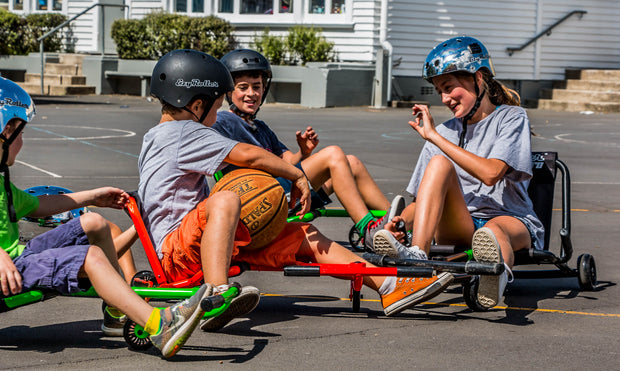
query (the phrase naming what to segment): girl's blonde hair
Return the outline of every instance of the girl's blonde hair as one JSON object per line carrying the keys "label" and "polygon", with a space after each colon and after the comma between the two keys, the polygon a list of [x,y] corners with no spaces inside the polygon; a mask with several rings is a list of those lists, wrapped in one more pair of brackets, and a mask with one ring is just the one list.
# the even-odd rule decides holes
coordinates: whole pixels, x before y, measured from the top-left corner
{"label": "girl's blonde hair", "polygon": [[500,82],[494,79],[493,75],[486,69],[483,68],[479,70],[483,77],[483,87],[486,91],[492,104],[497,106],[505,104],[505,105],[520,106],[521,99],[518,93],[514,90],[507,87]]}

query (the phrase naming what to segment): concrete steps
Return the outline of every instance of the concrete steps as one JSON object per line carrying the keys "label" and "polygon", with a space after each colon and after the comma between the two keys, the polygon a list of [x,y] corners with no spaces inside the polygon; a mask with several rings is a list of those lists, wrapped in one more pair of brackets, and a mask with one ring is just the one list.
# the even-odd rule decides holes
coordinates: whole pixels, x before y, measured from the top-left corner
{"label": "concrete steps", "polygon": [[[85,55],[73,54],[59,54],[47,56],[44,71],[44,83],[43,94],[60,96],[67,95],[90,95],[96,93],[96,86],[86,85],[86,77],[82,75],[82,61]],[[36,95],[41,95],[41,73],[27,73],[25,76],[25,82],[19,83],[29,94]]]}
{"label": "concrete steps", "polygon": [[541,98],[538,102],[538,108],[559,111],[577,112],[586,111],[591,111],[599,113],[620,112],[620,70],[590,70],[567,70],[565,74],[566,80],[554,82],[552,89],[543,89],[540,93]]}

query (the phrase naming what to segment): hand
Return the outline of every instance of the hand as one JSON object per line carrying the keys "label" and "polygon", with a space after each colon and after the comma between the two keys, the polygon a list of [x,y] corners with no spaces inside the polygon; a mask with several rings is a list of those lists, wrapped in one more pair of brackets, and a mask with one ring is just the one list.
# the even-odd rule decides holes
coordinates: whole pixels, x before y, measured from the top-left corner
{"label": "hand", "polygon": [[123,209],[127,203],[129,199],[129,194],[122,190],[117,188],[111,187],[104,187],[102,188],[95,189],[91,191],[94,192],[92,205],[100,207],[107,207],[117,209]]}
{"label": "hand", "polygon": [[418,133],[423,139],[428,140],[436,133],[433,117],[430,114],[429,107],[425,105],[416,104],[412,109],[412,114],[415,118],[414,120],[408,122],[411,127],[418,132]]}
{"label": "hand", "polygon": [[309,182],[304,174],[293,182],[290,194],[289,209],[294,207],[298,198],[302,207],[300,211],[295,214],[302,217],[305,214],[310,211],[311,204]]}
{"label": "hand", "polygon": [[12,294],[19,294],[22,290],[22,279],[21,275],[12,261],[7,252],[0,248],[0,285],[2,292],[4,296],[8,296]]}
{"label": "hand", "polygon": [[400,216],[396,216],[390,221],[388,221],[384,227],[384,229],[388,230],[399,242],[404,243],[405,241],[406,236],[405,232],[401,231],[396,228],[397,224],[402,221],[404,223],[405,223],[405,219]]}
{"label": "hand", "polygon": [[318,136],[312,127],[308,126],[304,132],[298,131],[296,133],[296,139],[303,157],[304,158],[308,157],[318,145],[319,141]]}

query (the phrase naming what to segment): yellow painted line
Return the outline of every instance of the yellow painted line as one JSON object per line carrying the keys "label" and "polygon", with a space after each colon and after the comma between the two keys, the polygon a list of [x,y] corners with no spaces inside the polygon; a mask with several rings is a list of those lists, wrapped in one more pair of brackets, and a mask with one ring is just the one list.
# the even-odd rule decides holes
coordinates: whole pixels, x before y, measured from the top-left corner
{"label": "yellow painted line", "polygon": [[[592,316],[605,317],[620,318],[620,314],[598,313],[575,311],[551,309],[536,308],[518,307],[497,306],[492,309],[525,311],[532,312],[551,313],[566,314],[586,316]],[[261,293],[261,296],[272,297],[277,297],[298,298],[320,300],[325,300],[325,296],[294,295]],[[436,305],[450,307],[467,307],[467,304],[451,304],[430,302],[426,302],[421,305]],[[380,303],[380,300],[376,299],[360,299],[364,302],[375,302]],[[337,298],[337,300],[344,301],[350,301],[350,298]]]}
{"label": "yellow painted line", "polygon": [[[599,210],[581,209],[571,209],[571,212],[604,212],[607,210]],[[620,212],[620,209],[614,209],[612,210],[608,210],[611,212],[615,212],[613,213]],[[551,209],[554,211],[562,211],[562,209],[561,209],[555,208],[557,209]]]}

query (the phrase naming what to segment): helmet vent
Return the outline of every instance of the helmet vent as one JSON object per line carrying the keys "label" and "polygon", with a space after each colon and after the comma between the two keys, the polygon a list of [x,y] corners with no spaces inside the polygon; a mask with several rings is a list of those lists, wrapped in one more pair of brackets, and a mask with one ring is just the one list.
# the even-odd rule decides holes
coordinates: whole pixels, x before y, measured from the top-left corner
{"label": "helmet vent", "polygon": [[160,81],[165,81],[166,79],[166,75],[165,73],[161,73],[159,77]]}
{"label": "helmet vent", "polygon": [[243,63],[247,63],[250,61],[246,58],[243,58]]}
{"label": "helmet vent", "polygon": [[478,54],[482,53],[482,49],[480,45],[477,43],[473,43],[468,46],[469,49],[472,54]]}

